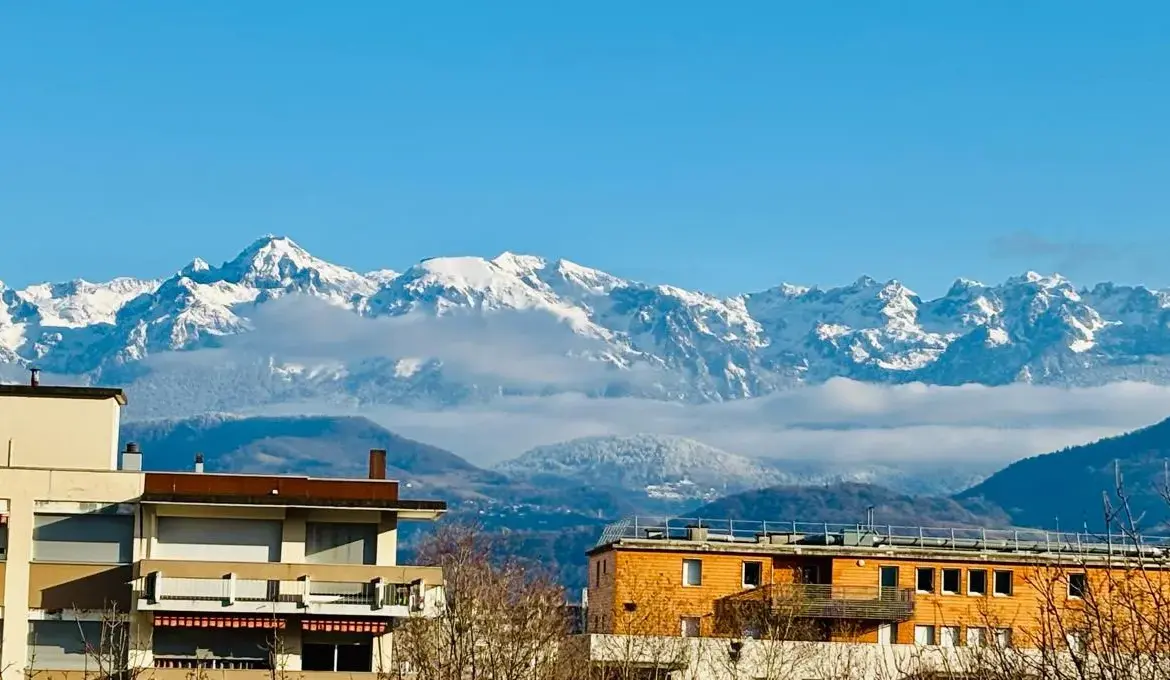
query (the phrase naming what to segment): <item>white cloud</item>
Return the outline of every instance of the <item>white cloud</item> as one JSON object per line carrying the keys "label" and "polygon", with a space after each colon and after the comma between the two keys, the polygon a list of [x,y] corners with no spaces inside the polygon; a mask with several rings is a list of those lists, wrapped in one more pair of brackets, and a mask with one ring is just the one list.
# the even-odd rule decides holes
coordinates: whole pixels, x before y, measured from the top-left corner
{"label": "white cloud", "polygon": [[[755,399],[704,405],[693,405],[637,399],[590,399],[576,394],[537,398],[503,398],[487,404],[450,410],[422,410],[393,407],[375,408],[360,412],[401,434],[447,448],[479,464],[491,464],[535,446],[582,436],[647,432],[688,436],[733,452],[763,457],[838,461],[844,465],[863,463],[974,465],[990,470],[1019,458],[1083,443],[1151,424],[1170,415],[1170,388],[1137,383],[1121,383],[1100,387],[1065,389],[1024,385],[943,387],[919,385],[882,386],[841,380]],[[313,406],[293,405],[276,408],[283,413],[315,410]]]}
{"label": "white cloud", "polygon": [[289,295],[255,307],[248,316],[252,331],[222,338],[218,348],[186,352],[166,352],[148,357],[146,366],[167,370],[187,365],[206,366],[249,363],[270,357],[289,364],[331,366],[359,363],[371,359],[406,359],[439,360],[447,381],[498,385],[506,389],[539,390],[548,387],[586,392],[601,389],[611,382],[653,380],[655,371],[646,367],[618,371],[611,365],[596,359],[608,349],[601,341],[580,335],[556,318],[534,310],[499,310],[483,315],[456,309],[439,317],[411,314],[395,317],[367,318],[312,297]]}
{"label": "white cloud", "polygon": [[[860,464],[977,465],[990,470],[1018,458],[1083,443],[1153,423],[1170,415],[1170,388],[1132,382],[1085,388],[1063,388],[1026,385],[941,387],[918,384],[884,386],[842,379],[760,398],[700,405],[638,399],[591,399],[579,394],[609,384],[616,376],[608,365],[571,356],[602,353],[604,344],[579,335],[546,314],[517,311],[369,319],[312,299],[289,297],[262,305],[252,315],[253,332],[223,339],[223,349],[171,354],[159,360],[225,363],[224,359],[248,363],[270,355],[286,362],[320,365],[374,358],[437,358],[447,380],[531,389],[554,385],[561,393],[540,397],[505,397],[448,410],[423,410],[405,407],[377,407],[356,411],[350,406],[299,403],[257,408],[264,413],[363,413],[398,433],[450,449],[478,464],[489,465],[536,446],[583,436],[647,432],[688,436],[735,453],[784,459],[808,459],[847,466]],[[648,368],[646,375],[623,370],[622,377],[651,381],[663,377]]]}

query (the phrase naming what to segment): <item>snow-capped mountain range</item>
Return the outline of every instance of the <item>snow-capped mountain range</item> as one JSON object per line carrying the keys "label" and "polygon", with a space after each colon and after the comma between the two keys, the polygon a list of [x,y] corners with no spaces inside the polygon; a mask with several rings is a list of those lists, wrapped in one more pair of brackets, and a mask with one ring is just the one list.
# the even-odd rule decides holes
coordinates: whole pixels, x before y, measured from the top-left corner
{"label": "snow-capped mountain range", "polygon": [[[898,281],[879,282],[865,276],[846,286],[825,289],[784,284],[768,290],[728,297],[627,280],[571,262],[507,253],[495,258],[441,257],[425,260],[402,271],[380,270],[363,274],[316,258],[286,237],[266,236],[218,267],[197,258],[167,278],[40,284],[17,290],[0,285],[0,363],[11,369],[33,365],[73,381],[128,385],[149,395],[157,416],[293,399],[320,398],[390,403],[419,402],[452,403],[506,393],[586,390],[597,396],[637,396],[704,401],[752,397],[802,383],[817,383],[837,376],[879,382],[1100,384],[1122,379],[1170,383],[1170,292],[1104,283],[1081,289],[1062,277],[1028,273],[993,286],[960,278],[943,297],[926,301]],[[402,355],[388,326],[386,352],[365,347],[360,354],[292,359],[287,348],[298,346],[296,328],[284,329],[282,343],[268,351],[263,340],[248,343],[249,354],[218,355],[214,361],[185,361],[209,350],[237,347],[232,339],[250,336],[257,315],[279,299],[310,298],[356,320],[468,318],[482,325],[518,316],[541,320],[583,344],[554,350],[563,360],[601,375],[586,387],[559,385],[556,380],[520,386],[451,370],[450,360],[415,346]],[[463,338],[472,346],[500,342],[499,335]],[[489,364],[494,348],[482,348]]]}

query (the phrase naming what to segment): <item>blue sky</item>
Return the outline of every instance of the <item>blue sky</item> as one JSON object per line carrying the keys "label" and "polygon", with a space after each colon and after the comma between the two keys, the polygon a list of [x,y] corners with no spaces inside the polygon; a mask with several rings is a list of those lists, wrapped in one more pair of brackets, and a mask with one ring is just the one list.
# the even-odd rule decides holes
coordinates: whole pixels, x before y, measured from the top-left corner
{"label": "blue sky", "polygon": [[993,280],[1028,269],[1059,270],[1078,280],[1112,279],[1170,286],[1170,273],[1155,257],[1170,241],[1170,4],[1153,2],[1009,1],[834,2],[312,3],[171,0],[164,3],[8,3],[0,22],[0,279],[13,286],[46,279],[166,274],[196,255],[220,262],[266,231],[290,235],[318,255],[360,269],[407,266],[425,256],[519,251],[567,258],[626,276],[728,293],[782,282],[837,284],[867,275],[900,278],[924,294],[940,294],[956,275]]}

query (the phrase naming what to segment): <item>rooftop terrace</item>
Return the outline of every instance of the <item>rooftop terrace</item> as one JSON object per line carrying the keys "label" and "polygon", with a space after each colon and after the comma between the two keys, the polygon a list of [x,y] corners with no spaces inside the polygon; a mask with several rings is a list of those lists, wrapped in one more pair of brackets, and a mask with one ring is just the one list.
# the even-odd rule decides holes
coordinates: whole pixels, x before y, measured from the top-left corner
{"label": "rooftop terrace", "polygon": [[620,543],[679,542],[785,546],[831,547],[894,550],[920,550],[1043,555],[1069,553],[1083,555],[1128,557],[1170,558],[1170,536],[1136,536],[1119,533],[1062,532],[1027,529],[991,529],[975,527],[939,527],[818,523],[791,521],[772,521],[634,516],[606,525],[594,549]]}

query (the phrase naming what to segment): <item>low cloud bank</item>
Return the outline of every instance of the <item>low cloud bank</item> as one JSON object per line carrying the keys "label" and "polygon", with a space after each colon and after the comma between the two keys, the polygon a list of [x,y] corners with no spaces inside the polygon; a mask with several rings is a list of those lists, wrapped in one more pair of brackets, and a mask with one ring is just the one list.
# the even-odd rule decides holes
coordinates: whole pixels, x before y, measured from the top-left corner
{"label": "low cloud bank", "polygon": [[[717,404],[691,405],[639,399],[592,399],[574,394],[535,398],[502,398],[486,404],[449,410],[423,410],[395,407],[379,407],[358,411],[396,432],[455,451],[477,464],[490,465],[535,446],[585,436],[646,432],[687,436],[736,453],[776,459],[838,461],[843,465],[870,463],[940,466],[963,464],[994,469],[1016,459],[1091,441],[1148,425],[1170,416],[1170,388],[1137,383],[1120,383],[1099,387],[1065,389],[1027,385],[942,387],[921,385],[882,386],[841,379],[765,397]],[[305,404],[267,408],[266,412],[294,413],[321,409]],[[325,412],[342,412],[325,406]]]}
{"label": "low cloud bank", "polygon": [[[607,351],[605,342],[576,333],[570,326],[583,320],[561,317],[547,309],[416,315],[369,319],[315,300],[292,296],[258,306],[250,316],[253,331],[222,339],[221,348],[159,355],[147,361],[157,369],[170,362],[244,365],[266,357],[318,366],[351,364],[368,358],[442,360],[445,380],[538,390],[549,385],[556,396],[498,398],[490,402],[444,410],[381,406],[357,411],[345,406],[305,403],[257,408],[262,413],[361,413],[406,436],[448,448],[480,465],[490,465],[536,446],[584,436],[647,432],[688,436],[732,452],[768,458],[911,465],[977,464],[991,470],[1018,458],[1083,443],[1150,424],[1170,416],[1170,387],[1131,383],[1070,389],[1027,385],[939,387],[920,384],[885,386],[842,379],[753,399],[698,405],[639,399],[592,399],[582,395],[615,380],[615,370],[594,358]],[[619,372],[630,383],[671,380],[669,373],[649,369]]]}

